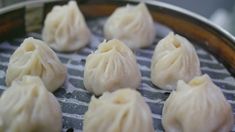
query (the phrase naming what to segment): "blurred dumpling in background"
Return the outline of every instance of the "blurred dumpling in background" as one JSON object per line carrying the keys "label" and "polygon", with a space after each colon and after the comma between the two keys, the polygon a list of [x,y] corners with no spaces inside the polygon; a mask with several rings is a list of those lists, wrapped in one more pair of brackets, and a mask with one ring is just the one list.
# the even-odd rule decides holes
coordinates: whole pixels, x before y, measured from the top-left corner
{"label": "blurred dumpling in background", "polygon": [[58,51],[66,51],[64,52],[77,50],[83,47],[90,42],[91,34],[88,28],[84,19],[84,17],[80,11],[75,1],[71,1],[67,4],[69,5],[59,6],[55,6],[52,10],[46,17],[42,34],[43,39],[49,46]]}
{"label": "blurred dumpling in background", "polygon": [[104,32],[106,39],[114,39],[112,38],[118,39],[122,41],[126,44],[132,49],[146,47],[152,44],[154,40],[155,36],[155,29],[153,20],[145,4],[144,3],[140,3],[140,4],[135,6],[131,5],[128,5],[124,7],[120,7],[116,9],[114,13],[110,16],[104,26]]}
{"label": "blurred dumpling in background", "polygon": [[83,131],[86,132],[154,132],[153,123],[153,122],[150,109],[146,102],[145,102],[143,97],[137,91],[126,88],[127,89],[124,89],[118,90],[112,93],[106,92],[100,97],[96,98],[93,96],[89,105],[88,110],[85,114],[84,118],[84,122]]}
{"label": "blurred dumpling in background", "polygon": [[84,84],[86,89],[97,95],[99,95],[106,91],[113,91],[117,89],[126,87],[135,88],[139,87],[141,79],[141,75],[140,70],[137,63],[136,58],[132,51],[123,43],[118,40],[114,39],[107,42],[105,41],[100,44],[97,50],[86,58],[86,62],[84,70]]}
{"label": "blurred dumpling in background", "polygon": [[11,86],[3,93],[0,99],[0,132],[61,132],[62,128],[62,116],[60,106],[54,95],[48,92],[40,78],[35,76],[24,76],[21,80],[17,80],[13,82]]}
{"label": "blurred dumpling in background", "polygon": [[176,34],[175,36],[173,32],[170,32],[166,37],[159,41],[155,48],[155,50],[152,58],[151,67],[151,82],[160,88],[165,89],[175,89],[178,80],[183,80],[187,82],[191,80],[192,78],[201,74],[200,67],[200,63],[196,52],[192,44],[185,38],[181,36]]}
{"label": "blurred dumpling in background", "polygon": [[39,40],[32,38],[28,38],[23,41],[23,42],[15,51],[10,58],[6,74],[6,84],[9,86],[13,80],[20,79],[25,75],[32,75],[39,76],[42,80],[47,89],[52,92],[59,88],[64,82],[66,77],[67,73],[66,67],[62,64],[57,56],[52,49],[51,49],[43,42]]}
{"label": "blurred dumpling in background", "polygon": [[204,75],[202,76],[196,77],[188,83],[188,84],[181,80],[178,83],[176,91],[173,91],[165,102],[163,110],[163,116],[162,123],[165,131],[170,132],[224,132],[228,132],[232,129],[233,123],[233,116],[231,106],[226,100],[223,94],[219,88],[213,83],[208,75]]}

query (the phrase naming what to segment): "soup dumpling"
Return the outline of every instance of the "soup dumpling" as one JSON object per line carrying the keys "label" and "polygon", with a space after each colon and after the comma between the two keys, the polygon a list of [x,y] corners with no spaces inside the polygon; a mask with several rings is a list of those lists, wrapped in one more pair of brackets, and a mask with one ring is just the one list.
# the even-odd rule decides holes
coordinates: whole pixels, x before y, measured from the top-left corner
{"label": "soup dumpling", "polygon": [[155,48],[151,64],[151,82],[160,88],[165,89],[175,89],[178,80],[183,80],[187,82],[191,80],[192,78],[201,74],[200,67],[200,63],[196,52],[192,44],[185,38],[172,32],[170,32],[166,37],[159,41]]}
{"label": "soup dumpling", "polygon": [[62,64],[57,56],[53,50],[48,47],[45,43],[39,40],[32,38],[28,38],[23,41],[23,42],[15,51],[10,58],[6,74],[6,83],[8,87],[12,82],[13,81],[17,79],[21,79],[24,75],[30,75],[39,76],[42,80],[47,89],[52,92],[59,88],[64,82],[66,78],[67,72],[66,67]]}
{"label": "soup dumpling", "polygon": [[127,89],[121,89],[111,93],[107,92],[104,93],[101,97],[97,98],[93,96],[89,105],[88,110],[85,114],[84,121],[83,131],[86,132],[154,132],[152,116],[149,107],[142,96],[137,91],[126,88]]}
{"label": "soup dumpling", "polygon": [[45,20],[44,25],[42,36],[43,40],[52,48],[58,51],[62,51],[64,52],[78,50],[86,45],[90,41],[91,35],[90,31],[87,26],[83,16],[78,7],[75,1],[70,1],[67,5],[61,6],[55,6],[49,14],[47,15]]}
{"label": "soup dumpling", "polygon": [[233,115],[232,111],[231,106],[227,101],[220,89],[220,88],[215,85],[207,74],[202,76],[196,77],[188,83],[183,82],[181,79],[178,83],[176,91],[173,91],[165,102],[163,110],[163,116],[162,123],[165,131],[169,132],[173,131],[174,132],[215,132],[213,131],[222,132],[227,132],[231,130],[233,125]]}
{"label": "soup dumpling", "polygon": [[117,8],[114,12],[108,19],[104,26],[104,32],[106,39],[118,39],[122,41],[132,49],[140,48],[149,46],[153,43],[155,36],[155,29],[153,20],[145,4],[143,2],[135,6],[133,5],[129,5],[122,7]]}
{"label": "soup dumpling", "polygon": [[102,42],[99,46],[97,50],[86,58],[86,62],[84,72],[84,84],[86,89],[97,95],[99,95],[106,91],[114,91],[114,90],[126,87],[136,88],[140,86],[141,77],[140,70],[137,63],[136,58],[132,51],[123,43],[119,40],[113,39],[114,40],[106,41]]}
{"label": "soup dumpling", "polygon": [[44,85],[40,78],[36,76],[25,76],[20,80],[15,80],[9,88],[4,91],[0,98],[0,131],[3,132],[61,132],[62,128],[62,116],[60,106],[54,95],[47,90]]}

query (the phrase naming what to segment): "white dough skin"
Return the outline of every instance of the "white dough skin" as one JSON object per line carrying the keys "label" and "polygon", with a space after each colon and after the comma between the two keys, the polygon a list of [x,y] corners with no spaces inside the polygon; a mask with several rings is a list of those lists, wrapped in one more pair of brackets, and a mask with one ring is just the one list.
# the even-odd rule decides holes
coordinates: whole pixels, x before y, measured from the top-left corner
{"label": "white dough skin", "polygon": [[0,132],[61,132],[62,126],[62,117],[61,113],[60,106],[54,95],[48,92],[40,78],[35,76],[24,76],[21,81],[18,80],[13,82],[10,88],[6,89],[6,90],[2,95],[0,99]]}
{"label": "white dough skin", "polygon": [[112,93],[106,92],[100,97],[98,99],[93,96],[89,105],[88,110],[85,114],[84,119],[84,124],[83,128],[84,132],[154,132],[153,123],[152,119],[151,112],[147,103],[145,103],[144,99],[137,91],[126,88],[127,89],[124,89],[118,90]]}
{"label": "white dough skin", "polygon": [[135,88],[139,87],[141,79],[141,74],[137,63],[136,58],[131,50],[124,44],[120,41],[115,39],[107,42],[105,41],[99,45],[98,50],[94,53],[91,54],[87,57],[84,72],[84,84],[86,89],[97,95],[101,95],[103,92],[108,91],[113,91],[117,89],[128,87]]}
{"label": "white dough skin", "polygon": [[140,3],[140,4],[136,6],[128,5],[124,7],[120,7],[116,9],[114,13],[110,16],[104,26],[104,33],[106,38],[109,39],[114,39],[112,38],[118,39],[122,41],[126,44],[132,49],[135,49],[149,46],[153,43],[155,36],[155,29],[153,20],[145,4],[144,3]]}
{"label": "white dough skin", "polygon": [[53,7],[52,11],[47,15],[45,20],[44,25],[42,36],[43,40],[52,48],[58,51],[61,51],[66,52],[78,50],[83,47],[90,42],[91,34],[88,28],[84,19],[84,17],[80,11],[75,1],[70,1],[67,5],[61,6],[57,6]]}
{"label": "white dough skin", "polygon": [[232,129],[233,123],[233,116],[231,106],[226,100],[223,94],[219,88],[213,83],[208,75],[204,75],[202,76],[196,77],[187,84],[183,81],[181,79],[178,83],[176,91],[173,91],[165,102],[163,110],[163,118],[162,123],[164,128],[166,132],[228,132]]}
{"label": "white dough skin", "polygon": [[179,35],[174,35],[174,33],[170,32],[166,37],[159,41],[160,42],[156,45],[151,64],[151,79],[152,83],[159,87],[159,88],[173,90],[171,89],[175,89],[178,80],[183,80],[187,82],[191,80],[192,78],[201,74],[200,67],[200,63],[196,52],[192,44],[185,38]]}
{"label": "white dough skin", "polygon": [[51,49],[43,42],[39,40],[32,38],[28,38],[24,40],[24,41],[16,50],[10,58],[7,71],[6,74],[6,82],[7,86],[11,85],[12,81],[13,81],[17,79],[21,79],[24,75],[32,75],[39,76],[42,80],[47,89],[52,92],[59,88],[62,85],[65,80],[67,72],[66,68],[60,61],[57,56],[52,49]]}

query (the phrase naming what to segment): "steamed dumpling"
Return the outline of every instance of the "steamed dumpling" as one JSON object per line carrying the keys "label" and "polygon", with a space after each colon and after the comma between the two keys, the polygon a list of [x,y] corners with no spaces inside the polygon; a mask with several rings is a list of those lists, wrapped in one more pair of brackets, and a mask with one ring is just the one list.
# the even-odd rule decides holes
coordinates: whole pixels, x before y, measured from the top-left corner
{"label": "steamed dumpling", "polygon": [[152,44],[154,40],[155,36],[155,29],[153,20],[145,4],[144,3],[140,3],[140,4],[136,6],[128,5],[124,7],[117,8],[113,14],[111,15],[107,21],[104,26],[104,32],[105,36],[107,39],[111,39],[115,38],[121,40],[131,48],[134,49],[144,47],[146,47]]}
{"label": "steamed dumpling", "polygon": [[61,132],[62,126],[62,117],[61,113],[60,106],[54,95],[48,92],[40,78],[35,76],[24,76],[21,81],[17,80],[12,83],[11,87],[7,89],[2,95],[0,99],[0,132]]}
{"label": "steamed dumpling", "polygon": [[91,34],[87,26],[83,16],[78,7],[75,1],[71,1],[67,4],[69,5],[59,6],[55,6],[52,10],[46,17],[44,24],[43,32],[42,35],[43,39],[49,46],[58,51],[72,51],[77,50],[85,46],[90,40]]}
{"label": "steamed dumpling", "polygon": [[191,80],[192,78],[201,74],[200,67],[200,63],[197,55],[195,50],[193,46],[188,40],[181,36],[173,33],[171,31],[166,37],[159,41],[159,42],[155,48],[155,50],[153,56],[151,66],[151,81],[157,86],[163,89],[175,89],[176,84],[178,80],[183,80],[187,82]]}
{"label": "steamed dumpling", "polygon": [[28,38],[24,40],[24,41],[16,50],[10,58],[7,71],[6,74],[6,84],[9,86],[13,80],[20,79],[25,75],[32,75],[39,76],[42,80],[47,89],[52,92],[54,91],[62,85],[65,80],[67,72],[66,68],[60,61],[56,55],[53,50],[52,50],[43,42],[39,40],[32,38]]}
{"label": "steamed dumpling", "polygon": [[144,99],[137,91],[129,89],[122,89],[116,91],[112,93],[106,92],[100,97],[98,99],[93,96],[89,105],[88,110],[85,114],[84,119],[84,124],[83,128],[84,132],[154,132],[153,123],[151,115],[151,112],[148,106],[145,102]]}
{"label": "steamed dumpling", "polygon": [[98,50],[94,53],[91,54],[87,57],[84,72],[84,84],[86,89],[97,95],[99,95],[106,91],[113,91],[117,89],[127,87],[136,88],[140,85],[141,76],[139,68],[137,64],[136,59],[132,51],[124,44],[120,41],[115,39],[107,42],[105,41],[99,45]]}
{"label": "steamed dumpling", "polygon": [[219,88],[213,83],[208,75],[204,75],[202,76],[196,77],[187,84],[183,81],[179,81],[177,87],[176,91],[173,91],[165,102],[163,110],[163,118],[162,123],[165,131],[170,132],[224,132],[228,132],[232,129],[233,123],[233,118],[231,106],[226,100],[223,94]]}

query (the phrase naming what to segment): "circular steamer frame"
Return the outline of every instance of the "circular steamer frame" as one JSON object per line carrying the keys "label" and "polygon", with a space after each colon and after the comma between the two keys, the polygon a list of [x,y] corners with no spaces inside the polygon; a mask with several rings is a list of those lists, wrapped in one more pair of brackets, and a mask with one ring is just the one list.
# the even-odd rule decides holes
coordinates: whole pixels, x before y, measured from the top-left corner
{"label": "circular steamer frame", "polygon": [[[214,56],[223,64],[233,77],[235,77],[235,38],[229,33],[220,27],[215,25],[205,18],[184,9],[168,4],[162,2],[152,1],[147,1],[145,2],[148,7],[153,18],[156,22],[166,26],[173,30],[175,32],[184,36],[197,43],[200,47],[204,49],[210,53]],[[0,41],[4,41],[19,37],[20,36],[25,35],[30,32],[39,31],[42,29],[44,20],[47,13],[51,10],[54,5],[59,5],[66,4],[68,1],[56,0],[51,1],[43,0],[37,1],[28,1],[13,5],[0,9]],[[112,13],[117,7],[125,5],[129,3],[131,4],[135,4],[139,3],[135,1],[107,0],[77,0],[80,9],[86,18],[93,18],[106,17],[112,14]],[[233,111],[235,111],[235,105],[233,105]],[[232,98],[235,99],[234,92]],[[0,50],[0,53],[5,51]],[[2,61],[0,57],[0,63]]]}

